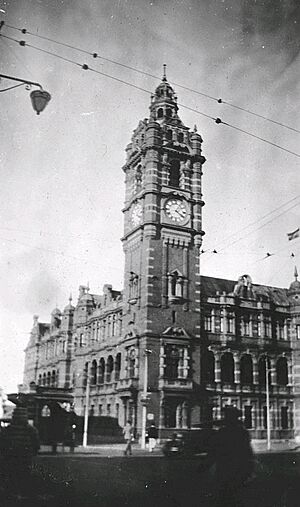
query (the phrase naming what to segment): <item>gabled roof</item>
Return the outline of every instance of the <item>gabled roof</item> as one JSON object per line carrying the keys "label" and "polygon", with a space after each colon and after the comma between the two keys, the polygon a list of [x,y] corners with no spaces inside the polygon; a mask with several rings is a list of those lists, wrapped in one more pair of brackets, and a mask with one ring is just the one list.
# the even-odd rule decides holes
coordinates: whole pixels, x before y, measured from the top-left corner
{"label": "gabled roof", "polygon": [[[221,294],[225,293],[228,295],[232,295],[235,287],[237,283],[237,281],[230,280],[206,276],[201,276],[201,293],[202,297],[207,298],[216,296],[217,291]],[[290,306],[290,301],[288,295],[288,289],[269,286],[263,285],[253,284],[252,287],[254,293],[254,297],[258,299],[270,300],[277,305],[284,306]]]}

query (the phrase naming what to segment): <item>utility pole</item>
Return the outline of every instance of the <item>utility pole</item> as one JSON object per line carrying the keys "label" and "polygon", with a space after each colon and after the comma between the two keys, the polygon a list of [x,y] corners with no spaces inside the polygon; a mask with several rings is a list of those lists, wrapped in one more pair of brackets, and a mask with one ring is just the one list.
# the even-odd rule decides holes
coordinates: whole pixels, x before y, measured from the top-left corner
{"label": "utility pole", "polygon": [[270,450],[271,448],[271,427],[270,408],[270,395],[269,378],[269,374],[271,370],[268,365],[268,358],[266,355],[265,359],[266,379],[266,401],[267,429],[267,449]]}
{"label": "utility pole", "polygon": [[147,413],[147,407],[149,402],[148,393],[148,357],[152,352],[153,351],[149,349],[145,349],[144,353],[145,357],[144,370],[144,375],[143,394],[141,400],[141,401],[143,405],[142,414],[142,425],[141,448],[145,450],[146,444],[146,435]]}
{"label": "utility pole", "polygon": [[89,411],[89,407],[90,387],[90,383],[89,368],[88,366],[87,373],[86,384],[85,403],[84,421],[83,440],[83,447],[87,447],[88,427]]}

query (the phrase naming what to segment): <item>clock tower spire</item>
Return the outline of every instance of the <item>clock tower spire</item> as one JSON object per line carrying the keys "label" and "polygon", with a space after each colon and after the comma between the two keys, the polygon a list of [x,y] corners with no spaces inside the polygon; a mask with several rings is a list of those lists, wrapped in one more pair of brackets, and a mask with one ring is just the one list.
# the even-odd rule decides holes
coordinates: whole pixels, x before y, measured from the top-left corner
{"label": "clock tower spire", "polygon": [[[153,415],[156,423],[163,431],[180,415],[183,427],[199,423],[200,401],[195,401],[193,390],[200,380],[200,279],[199,258],[203,232],[202,227],[202,201],[201,184],[202,166],[205,161],[201,151],[202,139],[197,130],[191,131],[181,120],[178,114],[177,98],[173,87],[168,83],[165,64],[162,80],[151,97],[149,118],[140,121],[126,150],[127,160],[123,168],[125,175],[124,235],[122,240],[125,254],[124,307],[124,322],[126,339],[130,348],[134,342],[138,350],[140,383],[137,402],[142,395],[144,376],[142,372],[146,364],[147,370],[147,387],[151,392],[149,410]],[[141,408],[138,402],[138,421],[141,421]],[[147,356],[149,349],[153,353]],[[135,333],[130,332],[134,326]]]}

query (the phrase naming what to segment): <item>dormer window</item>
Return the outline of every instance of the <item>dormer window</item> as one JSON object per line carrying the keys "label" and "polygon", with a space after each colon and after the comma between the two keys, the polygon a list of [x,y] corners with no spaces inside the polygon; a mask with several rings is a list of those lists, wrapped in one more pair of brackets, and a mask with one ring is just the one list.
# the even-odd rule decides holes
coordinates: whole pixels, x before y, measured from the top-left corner
{"label": "dormer window", "polygon": [[177,138],[179,143],[183,143],[184,141],[184,137],[182,132],[179,132],[178,134],[178,138]]}

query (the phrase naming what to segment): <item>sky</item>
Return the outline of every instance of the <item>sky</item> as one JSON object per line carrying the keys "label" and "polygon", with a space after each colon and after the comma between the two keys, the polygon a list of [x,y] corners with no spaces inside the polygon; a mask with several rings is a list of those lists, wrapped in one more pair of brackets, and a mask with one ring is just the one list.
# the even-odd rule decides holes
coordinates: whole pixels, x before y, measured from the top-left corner
{"label": "sky", "polygon": [[[0,180],[0,278],[0,384],[6,392],[14,391],[22,380],[24,353],[35,313],[42,322],[47,322],[53,307],[65,308],[70,292],[76,305],[79,285],[89,283],[92,293],[100,293],[104,284],[109,282],[116,290],[123,287],[123,255],[121,241],[123,227],[124,177],[125,149],[138,122],[149,115],[150,95],[140,90],[81,67],[84,63],[96,70],[153,92],[160,80],[41,38],[46,37],[160,77],[165,63],[169,81],[214,97],[287,125],[289,129],[174,85],[179,103],[230,124],[299,154],[299,116],[297,110],[300,34],[296,0],[51,0],[0,0],[0,19],[5,21],[2,34],[54,53],[78,64],[74,64],[5,38],[0,37],[0,73],[39,82],[53,97],[45,110],[38,117],[31,107],[29,93],[23,86],[1,93]],[[300,239],[288,241],[286,235],[299,227],[299,157],[187,109],[180,108],[179,115],[184,123],[192,128],[196,125],[203,139],[203,153],[207,160],[203,168],[203,227],[205,231],[201,261],[201,274],[236,280],[241,274],[248,273],[256,283],[287,287],[293,279],[294,266],[299,262]],[[34,35],[23,34],[6,25],[26,29]],[[0,91],[14,83],[1,79]]]}

